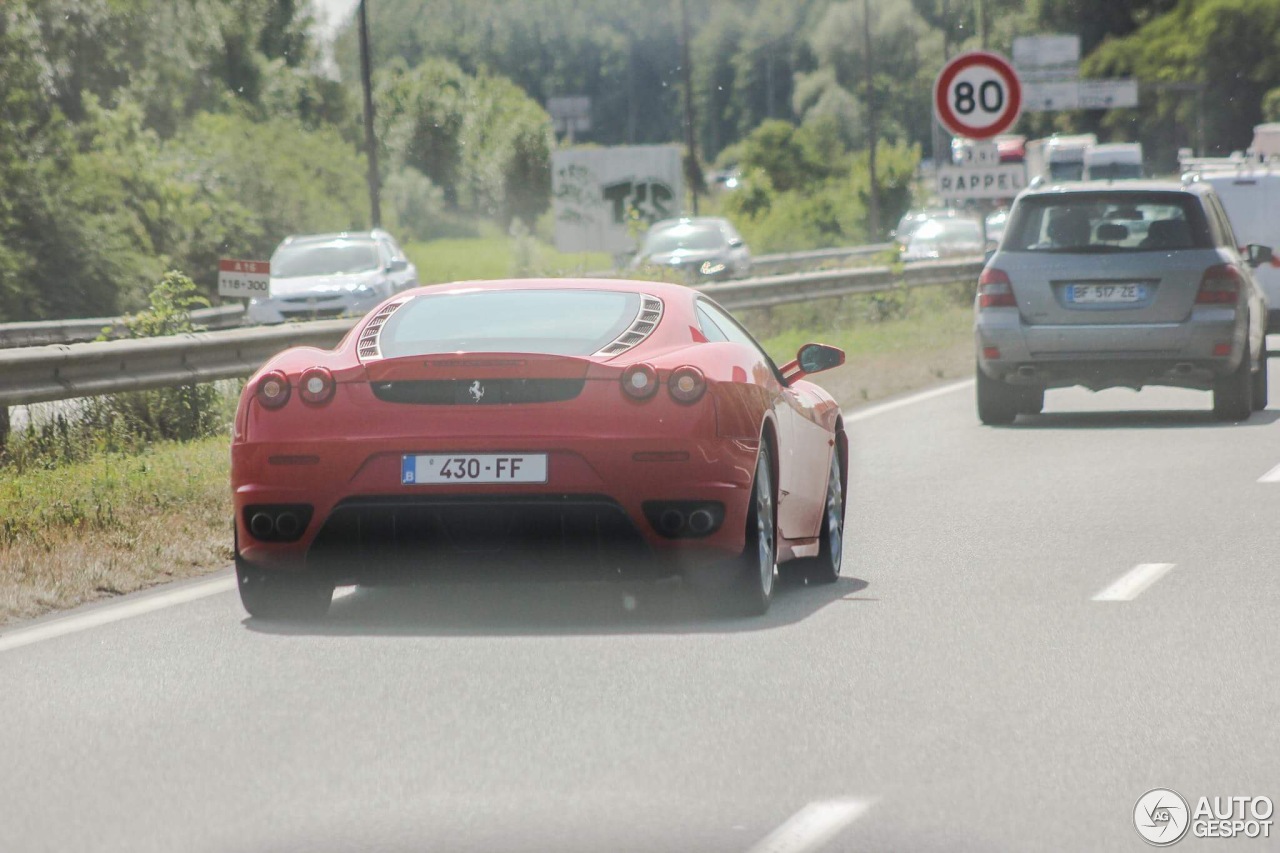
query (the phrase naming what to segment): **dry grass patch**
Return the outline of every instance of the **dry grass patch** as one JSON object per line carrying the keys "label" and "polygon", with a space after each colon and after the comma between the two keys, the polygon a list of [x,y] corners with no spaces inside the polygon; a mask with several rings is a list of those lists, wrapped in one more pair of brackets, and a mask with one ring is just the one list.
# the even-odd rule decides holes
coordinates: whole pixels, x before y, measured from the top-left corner
{"label": "dry grass patch", "polygon": [[20,474],[8,470],[0,484],[0,623],[21,619],[225,567],[231,559],[228,439],[218,437],[185,444],[159,443],[135,456],[110,454],[49,469],[30,469]]}

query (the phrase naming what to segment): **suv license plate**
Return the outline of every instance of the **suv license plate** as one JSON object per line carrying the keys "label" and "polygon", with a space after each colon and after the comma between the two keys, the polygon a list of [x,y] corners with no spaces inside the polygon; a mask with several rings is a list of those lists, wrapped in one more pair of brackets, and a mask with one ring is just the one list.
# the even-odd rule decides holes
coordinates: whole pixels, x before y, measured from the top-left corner
{"label": "suv license plate", "polygon": [[547,483],[547,454],[449,454],[429,455],[415,454],[402,456],[402,485],[443,484]]}
{"label": "suv license plate", "polygon": [[1143,301],[1146,297],[1147,289],[1145,285],[1134,283],[1114,283],[1110,284],[1073,284],[1067,286],[1067,301],[1074,304],[1117,303],[1131,303]]}

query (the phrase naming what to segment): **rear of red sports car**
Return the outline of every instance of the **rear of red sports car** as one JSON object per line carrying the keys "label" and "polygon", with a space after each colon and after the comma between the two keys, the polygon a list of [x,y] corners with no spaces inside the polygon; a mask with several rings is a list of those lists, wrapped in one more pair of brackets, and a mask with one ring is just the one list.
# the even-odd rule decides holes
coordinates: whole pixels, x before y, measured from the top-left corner
{"label": "rear of red sports car", "polygon": [[522,577],[555,577],[570,566],[576,575],[615,575],[620,572],[673,572],[743,552],[761,429],[769,406],[767,389],[746,381],[739,344],[708,344],[697,332],[690,290],[640,283],[507,283],[419,289],[383,305],[332,352],[300,347],[270,361],[247,385],[236,416],[232,454],[237,560],[245,584],[289,576],[316,579],[321,590],[340,584],[517,570]]}

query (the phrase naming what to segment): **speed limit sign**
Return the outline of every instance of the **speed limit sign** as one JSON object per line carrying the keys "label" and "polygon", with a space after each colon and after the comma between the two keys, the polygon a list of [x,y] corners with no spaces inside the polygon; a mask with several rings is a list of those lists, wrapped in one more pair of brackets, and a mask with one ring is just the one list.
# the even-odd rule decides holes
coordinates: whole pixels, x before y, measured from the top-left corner
{"label": "speed limit sign", "polygon": [[936,116],[947,130],[957,136],[978,139],[987,139],[1007,131],[1017,120],[1021,107],[1021,88],[1016,72],[1010,63],[1000,55],[984,51],[972,51],[957,56],[944,67],[934,83],[934,106]]}

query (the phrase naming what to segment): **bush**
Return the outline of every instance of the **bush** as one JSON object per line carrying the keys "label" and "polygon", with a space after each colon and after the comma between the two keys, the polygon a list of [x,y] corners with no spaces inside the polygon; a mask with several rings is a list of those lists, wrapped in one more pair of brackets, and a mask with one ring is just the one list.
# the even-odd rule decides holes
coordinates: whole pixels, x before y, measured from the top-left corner
{"label": "bush", "polygon": [[[145,443],[160,440],[189,440],[214,434],[221,426],[217,389],[207,383],[105,396],[92,399],[86,409],[85,424],[107,435],[126,435]],[[149,295],[150,308],[125,318],[127,338],[150,338],[201,331],[192,321],[190,312],[196,307],[208,307],[209,303],[189,277],[177,271],[169,271]]]}

